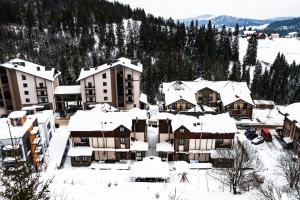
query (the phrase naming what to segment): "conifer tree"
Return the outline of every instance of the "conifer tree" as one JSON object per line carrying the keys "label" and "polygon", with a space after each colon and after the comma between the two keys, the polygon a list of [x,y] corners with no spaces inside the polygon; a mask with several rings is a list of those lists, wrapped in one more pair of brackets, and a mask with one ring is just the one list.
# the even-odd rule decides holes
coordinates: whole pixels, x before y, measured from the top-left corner
{"label": "conifer tree", "polygon": [[255,68],[252,82],[251,87],[251,91],[254,98],[259,98],[260,94],[261,83],[262,77],[262,66],[260,62],[261,61],[257,61]]}

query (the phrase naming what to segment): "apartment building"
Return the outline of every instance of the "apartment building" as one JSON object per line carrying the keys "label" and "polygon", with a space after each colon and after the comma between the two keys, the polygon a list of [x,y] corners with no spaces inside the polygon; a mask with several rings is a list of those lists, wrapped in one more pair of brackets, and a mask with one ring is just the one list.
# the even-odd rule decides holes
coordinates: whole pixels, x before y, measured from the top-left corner
{"label": "apartment building", "polygon": [[80,82],[82,101],[84,109],[88,109],[90,105],[101,103],[107,103],[117,108],[122,110],[126,110],[130,109],[134,107],[139,107],[140,97],[140,79],[143,68],[141,64],[135,61],[122,57],[110,63],[107,63],[95,68],[83,68],[77,81]]}
{"label": "apartment building", "polygon": [[58,81],[58,77],[60,73],[53,68],[49,67],[46,67],[36,64],[20,59],[14,59],[6,63],[0,65],[0,111],[3,115],[11,112],[15,110],[19,110],[23,107],[27,106],[36,105],[44,106],[45,109],[54,109],[54,98],[53,96],[55,87],[57,87],[59,83]]}
{"label": "apartment building", "polygon": [[218,112],[221,113],[229,112],[232,117],[239,118],[252,118],[252,110],[255,105],[251,97],[251,92],[245,82],[221,81],[208,81],[201,79],[197,79],[194,81],[177,81],[164,83],[160,85],[158,98],[162,105],[161,109],[165,111],[171,111],[178,112],[187,111],[194,107],[198,104],[201,108],[205,107],[209,107]]}
{"label": "apartment building", "polygon": [[159,120],[159,138],[160,142],[157,146],[157,150],[161,158],[165,160],[181,160],[188,161],[211,162],[215,163],[217,166],[220,160],[216,161],[214,156],[221,150],[228,150],[232,149],[234,142],[234,137],[238,130],[237,129],[233,117],[232,119],[228,113],[213,115],[206,115],[197,117],[185,115],[179,115],[167,116],[167,118]]}
{"label": "apartment building", "polygon": [[138,108],[134,108],[129,111],[123,112],[103,112],[99,110],[77,111],[75,115],[72,116],[68,125],[70,133],[70,146],[68,156],[71,157],[71,164],[74,166],[89,166],[92,161],[102,161],[111,162],[130,159],[142,160],[148,149],[146,125],[147,114],[145,110],[141,110]]}
{"label": "apartment building", "polygon": [[2,165],[8,167],[14,164],[15,157],[19,157],[23,162],[31,162],[35,169],[39,169],[45,159],[45,154],[52,134],[54,130],[53,111],[44,111],[36,113],[34,109],[27,108],[27,110],[21,111],[14,111],[9,114],[8,118],[0,118],[0,153],[1,161]]}

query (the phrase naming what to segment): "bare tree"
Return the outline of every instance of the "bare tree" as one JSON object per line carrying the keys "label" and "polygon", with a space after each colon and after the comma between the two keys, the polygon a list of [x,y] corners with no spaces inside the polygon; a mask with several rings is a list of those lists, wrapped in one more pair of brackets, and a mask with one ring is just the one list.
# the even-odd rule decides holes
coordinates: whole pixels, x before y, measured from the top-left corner
{"label": "bare tree", "polygon": [[219,157],[225,159],[231,159],[232,161],[231,167],[217,169],[213,169],[210,175],[224,184],[230,187],[234,194],[238,194],[238,190],[246,190],[250,188],[250,183],[257,183],[257,178],[256,174],[261,170],[261,162],[256,158],[255,153],[253,149],[250,144],[246,143],[237,143],[232,149],[221,149],[217,150]]}
{"label": "bare tree", "polygon": [[278,166],[279,169],[281,169],[283,176],[287,181],[291,189],[300,189],[300,160],[298,159],[294,159],[292,154],[284,154],[282,155],[281,155],[278,161],[279,165]]}
{"label": "bare tree", "polygon": [[258,189],[257,187],[259,193],[258,194],[258,198],[261,200],[281,200],[284,193],[285,195],[288,191],[287,188],[283,187],[276,186],[272,181],[268,181],[263,184],[259,185]]}

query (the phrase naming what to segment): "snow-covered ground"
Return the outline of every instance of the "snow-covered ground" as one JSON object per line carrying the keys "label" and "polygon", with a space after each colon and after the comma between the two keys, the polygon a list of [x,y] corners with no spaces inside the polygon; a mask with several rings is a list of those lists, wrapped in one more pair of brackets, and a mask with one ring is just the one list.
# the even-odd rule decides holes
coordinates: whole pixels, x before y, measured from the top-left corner
{"label": "snow-covered ground", "polygon": [[[165,165],[169,173],[170,177],[166,183],[155,183],[135,182],[132,177],[135,161],[122,162],[113,164],[101,163],[94,163],[89,167],[72,167],[69,158],[66,159],[64,166],[60,169],[56,168],[60,164],[69,134],[67,127],[63,125],[55,131],[48,150],[49,158],[48,166],[44,173],[45,177],[53,177],[53,181],[50,186],[51,194],[51,199],[70,199],[72,200],[87,199],[91,200],[96,199],[112,199],[110,200],[128,199],[132,200],[139,199],[149,200],[160,199],[168,200],[170,195],[174,195],[176,190],[176,195],[180,199],[194,200],[198,199],[223,200],[258,200],[255,191],[246,192],[239,195],[233,195],[226,186],[209,176],[211,170],[207,165],[193,163],[189,164],[181,162],[169,162]],[[273,142],[256,145],[252,145],[263,164],[263,174],[267,180],[280,180],[280,183],[284,183],[283,178],[279,176],[280,173],[277,167],[277,160],[279,156],[286,151],[278,140],[274,137]],[[155,146],[158,138],[158,128],[148,127],[149,156],[156,156]],[[273,116],[276,118],[277,112],[265,110],[256,112],[259,116]],[[245,137],[243,130],[236,136],[241,140],[249,142]],[[150,112],[154,119],[157,114],[157,107],[151,107]],[[187,181],[181,183],[182,173],[185,169],[187,173]],[[149,171],[152,167],[144,167]]]}
{"label": "snow-covered ground", "polygon": [[[295,60],[299,65],[300,61],[300,40],[299,40],[295,38],[276,38],[272,40],[266,39],[262,40],[258,40],[257,55],[257,59],[264,62],[271,64],[273,63],[276,57],[279,52],[284,54],[288,62],[291,63]],[[247,50],[248,42],[246,38],[240,38],[239,42],[240,44],[240,61],[242,62]]]}

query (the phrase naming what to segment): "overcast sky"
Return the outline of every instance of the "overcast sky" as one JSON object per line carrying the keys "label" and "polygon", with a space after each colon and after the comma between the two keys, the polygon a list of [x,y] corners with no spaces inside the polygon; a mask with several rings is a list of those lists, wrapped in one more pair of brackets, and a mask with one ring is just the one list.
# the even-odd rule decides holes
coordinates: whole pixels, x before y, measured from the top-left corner
{"label": "overcast sky", "polygon": [[[171,17],[175,19],[179,19],[198,16],[199,15],[207,14],[222,15],[228,15],[240,17],[246,17],[250,18],[263,19],[276,17],[289,16],[300,16],[300,0],[232,0],[117,0],[120,2],[125,4],[129,4],[132,8],[139,7],[144,8],[147,13],[151,13],[157,16],[162,16],[166,18]],[[115,0],[108,0],[113,1]]]}

